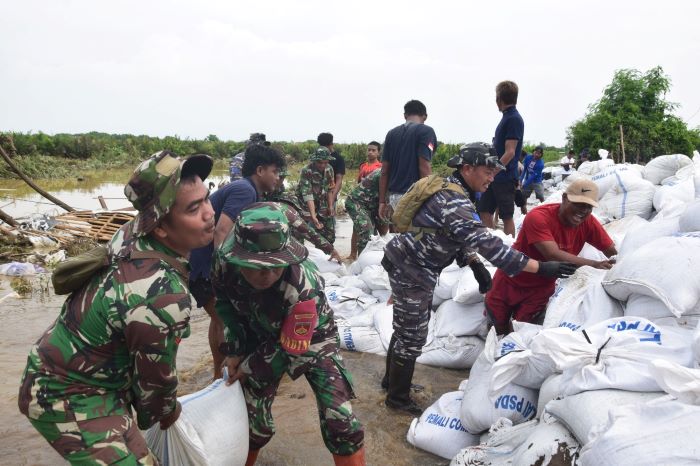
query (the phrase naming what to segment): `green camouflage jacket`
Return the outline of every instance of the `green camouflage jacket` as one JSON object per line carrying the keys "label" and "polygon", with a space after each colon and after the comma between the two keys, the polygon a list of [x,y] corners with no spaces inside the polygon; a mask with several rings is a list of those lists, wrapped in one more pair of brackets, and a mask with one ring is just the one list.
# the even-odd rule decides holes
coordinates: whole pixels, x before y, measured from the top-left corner
{"label": "green camouflage jacket", "polygon": [[[273,380],[286,372],[294,379],[303,374],[314,359],[336,353],[338,349],[338,335],[332,312],[323,293],[324,282],[313,262],[307,259],[298,264],[287,266],[279,281],[269,289],[259,291],[252,288],[238,271],[237,267],[227,263],[219,254],[220,248],[217,253],[214,282],[217,288],[216,312],[224,322],[225,348],[228,355],[246,356],[241,367],[246,374],[253,374],[259,380]],[[318,316],[318,322],[314,330],[309,351],[299,356],[291,355],[283,349],[280,342],[282,325],[286,317],[290,315],[295,303],[314,299]]]}
{"label": "green camouflage jacket", "polygon": [[317,170],[313,162],[302,168],[297,186],[297,196],[300,201],[301,207],[306,210],[308,201],[314,201],[318,213],[320,209],[327,209],[328,205],[327,195],[333,188],[335,183],[334,178],[334,173],[332,168],[329,164],[323,173]]}
{"label": "green camouflage jacket", "polygon": [[146,429],[171,412],[175,408],[177,383],[176,356],[179,342],[190,335],[189,319],[192,306],[191,297],[186,286],[187,280],[172,266],[158,259],[126,259],[134,251],[156,250],[173,257],[186,266],[186,260],[148,235],[134,239],[127,224],[115,234],[110,244],[110,252],[117,257],[85,286],[70,295],[64,304],[56,321],[40,338],[30,352],[19,394],[19,410],[32,419],[56,423],[128,414],[131,406],[135,409],[139,428]]}

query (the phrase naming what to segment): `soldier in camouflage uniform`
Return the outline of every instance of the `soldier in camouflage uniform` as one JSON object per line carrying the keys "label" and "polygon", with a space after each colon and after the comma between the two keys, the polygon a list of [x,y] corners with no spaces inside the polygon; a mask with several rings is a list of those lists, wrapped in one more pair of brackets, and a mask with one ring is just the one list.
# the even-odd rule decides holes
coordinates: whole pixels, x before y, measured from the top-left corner
{"label": "soldier in camouflage uniform", "polygon": [[214,280],[217,288],[216,310],[225,324],[225,341],[221,351],[228,355],[224,363],[229,375],[228,384],[241,380],[248,409],[250,436],[250,451],[247,464],[253,465],[260,449],[269,442],[274,433],[271,405],[282,377],[286,372],[293,380],[304,375],[315,393],[324,443],[333,455],[336,464],[351,465],[364,464],[364,429],[353,413],[350,401],[354,396],[351,375],[345,368],[338,350],[339,339],[332,312],[323,293],[323,280],[313,262],[307,259],[307,249],[290,235],[287,219],[277,203],[258,203],[242,212],[233,231],[216,251]]}
{"label": "soldier in camouflage uniform", "polygon": [[[19,409],[60,455],[73,464],[157,464],[138,429],[147,429],[158,421],[163,429],[176,422],[181,409],[176,397],[177,380],[176,357],[179,342],[190,335],[189,318],[193,302],[187,288],[187,256],[190,250],[212,240],[214,227],[214,213],[208,201],[208,191],[202,182],[212,170],[212,160],[206,155],[196,155],[184,160],[164,150],[141,163],[125,187],[126,196],[138,211],[138,215],[115,234],[108,246],[110,262],[68,296],[56,321],[39,339],[30,352],[18,396]],[[136,423],[131,414],[132,408],[136,413]]]}
{"label": "soldier in camouflage uniform", "polygon": [[[243,178],[242,168],[245,160],[245,150],[232,157],[229,168],[230,172],[230,182]],[[271,144],[266,139],[265,133],[252,133],[249,139],[245,141],[245,149],[252,145],[257,144],[269,146]]]}
{"label": "soldier in camouflage uniform", "polygon": [[356,259],[358,252],[362,252],[369,241],[370,235],[374,233],[376,227],[380,234],[384,235],[388,230],[388,223],[379,217],[378,213],[379,205],[379,182],[381,175],[381,170],[374,170],[361,181],[350,193],[345,202],[345,207],[353,222],[353,239],[356,239],[357,243],[352,245],[350,259]]}
{"label": "soldier in camouflage uniform", "polygon": [[326,147],[319,147],[310,158],[310,163],[302,168],[296,192],[301,209],[300,213],[305,220],[314,226],[332,245],[335,240],[335,221],[332,207],[334,202],[333,194],[334,180],[334,173],[328,162],[334,158]]}
{"label": "soldier in camouflage uniform", "polygon": [[478,259],[477,252],[510,276],[526,271],[549,276],[563,276],[576,270],[570,264],[558,262],[538,262],[507,246],[481,223],[473,204],[476,192],[484,192],[497,172],[503,168],[489,144],[473,143],[460,148],[460,153],[448,161],[448,166],[457,170],[446,180],[461,187],[464,193],[446,189],[437,192],[427,199],[418,210],[408,232],[397,235],[387,244],[382,264],[389,274],[393,297],[394,331],[387,354],[387,369],[383,384],[387,390],[386,406],[416,415],[422,412],[409,395],[415,363],[426,341],[433,292],[442,269],[456,259],[458,266],[470,265],[480,286],[480,292],[485,293],[491,286],[491,275]]}
{"label": "soldier in camouflage uniform", "polygon": [[303,244],[303,240],[307,240],[319,249],[330,256],[330,260],[335,260],[340,264],[342,260],[338,252],[331,243],[318,233],[314,227],[303,219],[299,213],[300,209],[298,199],[295,194],[286,191],[284,187],[284,179],[288,174],[286,167],[280,172],[277,188],[272,192],[265,195],[264,200],[268,202],[276,202],[280,204],[280,208],[285,214],[291,229],[292,236]]}

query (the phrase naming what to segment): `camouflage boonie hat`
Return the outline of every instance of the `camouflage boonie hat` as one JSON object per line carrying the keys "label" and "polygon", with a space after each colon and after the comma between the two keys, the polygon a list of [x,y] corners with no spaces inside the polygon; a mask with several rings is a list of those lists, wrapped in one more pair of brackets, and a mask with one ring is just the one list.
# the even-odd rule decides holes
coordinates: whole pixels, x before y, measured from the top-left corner
{"label": "camouflage boonie hat", "polygon": [[257,144],[262,145],[269,146],[270,144],[266,139],[266,135],[262,133],[251,133],[249,139],[245,141],[245,143],[246,147]]}
{"label": "camouflage boonie hat", "polygon": [[308,257],[308,250],[298,241],[292,237],[289,224],[286,216],[278,204],[271,202],[260,202],[251,205],[240,213],[233,230],[220,246],[217,254],[223,257],[226,262],[240,267],[258,269],[284,267],[288,265],[300,263]]}
{"label": "camouflage boonie hat", "polygon": [[336,159],[332,156],[328,148],[321,146],[311,155],[310,160],[311,162],[318,161],[327,160],[331,161]]}
{"label": "camouflage boonie hat", "polygon": [[481,142],[477,142],[461,146],[459,153],[448,160],[447,166],[453,168],[458,168],[465,164],[470,165],[475,167],[480,166],[485,166],[491,168],[496,168],[503,171],[505,168],[500,162],[493,147],[489,144]]}
{"label": "camouflage boonie hat", "polygon": [[152,155],[137,167],[124,189],[124,194],[138,212],[132,223],[131,230],[135,236],[142,236],[150,232],[157,226],[160,219],[167,214],[175,201],[180,179],[195,174],[205,181],[211,171],[214,162],[208,155],[198,154],[183,158],[169,151],[161,151]]}

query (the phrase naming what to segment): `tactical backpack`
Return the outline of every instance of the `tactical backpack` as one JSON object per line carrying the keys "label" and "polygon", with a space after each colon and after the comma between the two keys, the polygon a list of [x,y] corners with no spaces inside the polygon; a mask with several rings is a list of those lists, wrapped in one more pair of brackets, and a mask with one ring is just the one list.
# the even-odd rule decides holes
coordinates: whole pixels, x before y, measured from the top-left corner
{"label": "tactical backpack", "polygon": [[[109,266],[114,259],[106,246],[98,246],[92,249],[58,264],[52,275],[52,280],[55,294],[60,295],[69,294],[79,289],[105,267]],[[133,250],[128,257],[117,257],[117,260],[146,259],[159,259],[171,265],[184,279],[185,285],[187,285],[188,272],[185,266],[175,258],[159,251],[152,250],[142,251]]]}
{"label": "tactical backpack", "polygon": [[406,232],[411,232],[418,233],[417,240],[425,233],[435,233],[438,229],[412,226],[412,222],[419,209],[431,196],[440,191],[445,190],[450,190],[465,195],[464,189],[459,185],[448,181],[439,175],[435,174],[422,178],[413,184],[405,194],[401,197],[391,218],[393,224],[396,231],[401,233]]}

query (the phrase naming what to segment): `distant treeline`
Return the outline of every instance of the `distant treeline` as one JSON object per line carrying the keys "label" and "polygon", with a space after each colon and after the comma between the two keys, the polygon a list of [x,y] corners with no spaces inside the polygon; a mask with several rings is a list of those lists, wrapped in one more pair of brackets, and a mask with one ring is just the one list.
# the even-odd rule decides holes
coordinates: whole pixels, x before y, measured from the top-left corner
{"label": "distant treeline", "polygon": [[[0,143],[7,152],[13,152],[16,162],[29,176],[40,177],[63,177],[75,167],[82,169],[92,169],[125,167],[144,159],[154,152],[165,149],[170,150],[180,155],[199,153],[208,154],[215,159],[226,160],[244,149],[246,141],[222,141],[215,134],[202,139],[182,139],[176,136],[169,136],[162,138],[142,135],[118,134],[110,134],[95,132],[83,134],[61,134],[51,135],[40,133],[0,133]],[[303,162],[319,146],[314,140],[299,142],[272,142],[272,145],[296,162]],[[344,157],[348,168],[356,168],[366,160],[366,143],[339,143],[334,146]],[[437,167],[443,166],[449,158],[458,152],[460,144],[448,144],[440,143],[433,159],[433,165]],[[560,157],[561,148],[547,147],[545,151],[545,160],[554,160]],[[4,164],[0,163],[0,177],[14,177]],[[527,146],[526,151],[531,152],[533,147]],[[57,166],[57,158],[61,159],[61,165]]]}

